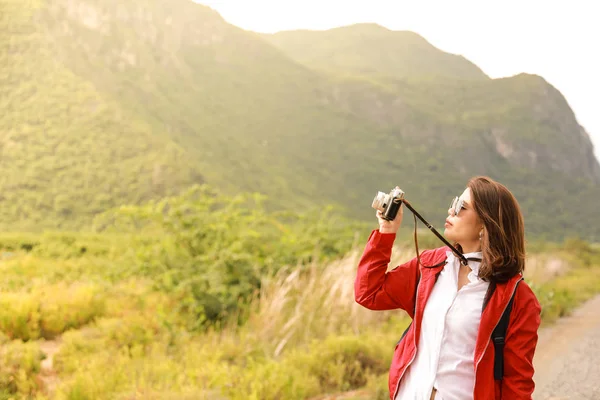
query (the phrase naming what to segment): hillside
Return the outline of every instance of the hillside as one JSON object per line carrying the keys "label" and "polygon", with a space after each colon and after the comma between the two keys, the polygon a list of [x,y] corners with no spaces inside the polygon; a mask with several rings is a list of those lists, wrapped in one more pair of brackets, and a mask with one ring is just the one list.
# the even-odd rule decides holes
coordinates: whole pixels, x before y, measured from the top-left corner
{"label": "hillside", "polygon": [[[0,202],[3,229],[84,228],[95,213],[121,204],[137,203],[179,191],[190,184],[206,182],[229,193],[252,190],[267,194],[271,208],[302,208],[334,202],[356,217],[372,220],[371,200],[376,191],[401,185],[415,205],[435,224],[443,218],[448,202],[473,174],[487,174],[510,185],[522,203],[530,233],[556,235],[577,233],[592,237],[600,237],[600,225],[593,200],[599,195],[600,167],[593,156],[591,143],[560,93],[538,76],[524,75],[493,81],[466,59],[441,52],[413,33],[391,31],[372,25],[358,25],[325,32],[311,32],[304,43],[303,35],[279,34],[269,38],[228,25],[214,10],[185,0],[141,2],[82,0],[32,1],[0,0],[0,29],[11,34],[0,37],[0,90],[3,112],[0,117],[0,141],[2,148]],[[373,52],[362,54],[356,50],[358,45]]]}
{"label": "hillside", "polygon": [[87,216],[123,202],[138,202],[172,193],[192,182],[203,183],[202,176],[190,161],[184,149],[168,138],[157,135],[148,122],[129,113],[117,100],[108,96],[88,81],[74,74],[72,70],[57,62],[42,30],[34,24],[34,19],[39,17],[40,9],[36,2],[26,2],[1,0],[0,6],[0,92],[0,149],[2,156],[0,167],[0,218],[5,228],[36,229],[40,227],[67,227],[76,225]]}
{"label": "hillside", "polygon": [[473,80],[489,79],[478,67],[463,57],[443,52],[433,46],[418,34],[408,31],[392,31],[376,24],[364,23],[322,31],[300,30],[278,32],[274,34],[263,34],[264,38],[300,63],[326,70],[346,70],[364,74],[375,74],[397,78],[416,80],[427,80],[449,78],[457,78]]}
{"label": "hillside", "polygon": [[[377,85],[362,85],[355,102],[364,101],[351,111],[373,117],[372,121],[392,126],[401,124],[408,114],[417,114],[428,123],[437,121],[454,124],[461,129],[476,129],[477,136],[486,135],[495,143],[497,152],[513,165],[533,169],[541,166],[574,175],[580,174],[600,184],[600,166],[594,156],[590,137],[577,122],[562,94],[540,76],[522,74],[509,78],[491,80],[476,66],[461,56],[444,53],[413,32],[391,31],[376,24],[357,24],[323,31],[285,31],[262,36],[290,57],[311,68],[327,71],[335,77],[346,76],[367,80]],[[458,133],[441,139],[461,140],[467,137]],[[339,92],[348,87],[348,80],[344,80],[336,88],[340,99]],[[385,88],[387,99],[375,90],[376,86]],[[357,91],[352,89],[349,98]]]}
{"label": "hillside", "polygon": [[332,108],[324,108],[314,93],[327,84],[327,79],[294,62],[259,37],[228,24],[212,10],[185,0],[175,2],[155,1],[151,8],[142,3],[131,2],[125,6],[116,1],[103,3],[102,8],[89,2],[85,8],[78,2],[55,2],[44,14],[58,59],[82,78],[100,88],[138,118],[148,123],[162,136],[185,149],[208,182],[215,183],[225,191],[253,190],[279,196],[285,201],[284,206],[305,206],[329,200],[339,187],[323,188],[323,182],[327,181],[330,143],[322,144],[338,135],[354,135],[358,138],[370,128],[368,122],[359,121]]}

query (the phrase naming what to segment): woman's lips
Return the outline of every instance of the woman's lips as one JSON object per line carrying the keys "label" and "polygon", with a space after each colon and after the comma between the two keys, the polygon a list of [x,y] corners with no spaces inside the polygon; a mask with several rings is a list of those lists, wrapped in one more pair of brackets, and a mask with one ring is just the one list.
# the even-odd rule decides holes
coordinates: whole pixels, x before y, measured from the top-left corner
{"label": "woman's lips", "polygon": [[447,219],[444,226],[447,227],[445,228],[452,226],[452,222],[451,224]]}

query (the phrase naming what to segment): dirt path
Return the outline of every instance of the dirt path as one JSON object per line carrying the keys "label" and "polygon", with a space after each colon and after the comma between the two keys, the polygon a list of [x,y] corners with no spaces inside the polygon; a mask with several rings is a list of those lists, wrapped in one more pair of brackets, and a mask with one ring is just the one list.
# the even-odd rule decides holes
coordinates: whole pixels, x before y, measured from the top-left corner
{"label": "dirt path", "polygon": [[42,341],[40,344],[40,350],[45,354],[45,359],[41,363],[41,369],[40,378],[43,384],[45,392],[50,395],[54,392],[59,382],[53,363],[54,361],[54,356],[60,349],[61,343],[60,338],[55,340]]}
{"label": "dirt path", "polygon": [[533,400],[600,400],[600,295],[582,305],[570,316],[561,319],[551,326],[541,330],[539,334],[539,340],[534,361],[536,372],[534,376],[536,387]]}

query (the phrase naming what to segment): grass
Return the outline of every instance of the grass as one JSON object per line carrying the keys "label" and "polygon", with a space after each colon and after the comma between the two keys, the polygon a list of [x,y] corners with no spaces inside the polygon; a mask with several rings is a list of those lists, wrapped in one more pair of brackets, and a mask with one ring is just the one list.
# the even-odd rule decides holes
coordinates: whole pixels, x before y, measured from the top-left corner
{"label": "grass", "polygon": [[[154,291],[151,281],[133,277],[114,286],[76,284],[50,285],[45,288],[44,307],[39,307],[39,321],[54,321],[52,336],[60,334],[60,350],[53,360],[59,384],[51,396],[39,382],[41,355],[38,344],[44,335],[43,324],[22,325],[22,337],[11,339],[5,332],[4,339],[6,352],[1,365],[0,381],[5,389],[19,400],[34,396],[38,399],[186,399],[326,399],[326,393],[348,393],[346,398],[385,398],[387,394],[387,372],[395,344],[409,320],[403,311],[372,312],[354,303],[353,284],[360,248],[336,261],[324,264],[314,263],[283,268],[276,273],[264,276],[259,291],[249,305],[242,307],[238,318],[200,333],[186,331],[179,315],[172,312],[175,299],[168,294]],[[584,300],[600,292],[600,274],[598,251],[582,242],[553,246],[530,256],[526,278],[542,303],[544,325],[568,313]],[[391,265],[396,265],[414,256],[413,245],[396,247]],[[35,309],[40,291],[33,286],[23,297],[23,310]],[[25,311],[11,312],[5,311],[2,328],[18,324]],[[93,302],[94,295],[99,296],[100,303]],[[247,321],[240,326],[238,320]]]}
{"label": "grass", "polygon": [[[111,35],[87,28],[66,14],[71,2],[0,0],[0,55],[0,124],[4,150],[0,174],[0,228],[16,232],[0,234],[0,400],[17,399],[302,399],[359,389],[379,399],[394,345],[409,321],[402,311],[371,312],[355,304],[352,290],[360,248],[343,255],[355,232],[322,203],[332,200],[346,204],[353,216],[374,214],[368,205],[380,182],[398,183],[398,171],[412,203],[432,221],[441,220],[447,201],[474,170],[503,176],[520,199],[533,233],[558,237],[571,231],[600,238],[599,224],[588,223],[596,208],[597,189],[589,181],[553,172],[521,171],[492,151],[480,134],[497,128],[551,152],[565,132],[556,130],[564,123],[579,129],[561,95],[551,90],[552,104],[542,102],[562,123],[534,120],[527,106],[549,87],[539,78],[525,76],[476,84],[400,81],[375,76],[329,77],[293,62],[256,36],[228,25],[207,8],[185,1],[158,1],[143,19],[125,22],[115,15],[137,14],[138,2],[92,1],[78,12],[103,14],[111,22]],[[598,249],[573,239],[559,246],[537,242],[527,278],[544,306],[544,323],[549,323],[600,291]],[[103,217],[97,214],[116,205],[145,203],[207,180],[234,194],[229,199],[208,191],[198,195],[206,203],[168,199],[140,207],[123,206]],[[320,206],[320,214],[266,213],[256,202],[237,196],[241,188],[270,194],[269,201],[290,210]],[[43,368],[45,343],[60,347],[50,371]],[[160,27],[156,15],[172,17],[172,29],[145,36]],[[410,245],[395,251],[393,265],[414,256]],[[40,231],[87,227],[94,217],[96,233]],[[140,62],[125,66],[119,48]],[[480,157],[457,158],[466,149]],[[565,193],[579,193],[565,206]],[[436,243],[424,238],[422,248]],[[207,36],[213,43],[198,45]]]}
{"label": "grass", "polygon": [[[0,329],[4,352],[0,362],[0,397],[20,399],[145,399],[149,398],[242,399],[309,399],[340,392],[368,393],[371,398],[386,397],[385,379],[395,344],[410,321],[402,310],[374,312],[355,304],[353,291],[357,264],[363,247],[354,229],[361,228],[322,210],[314,215],[278,215],[267,213],[252,201],[247,211],[236,205],[244,199],[233,200],[215,195],[194,197],[194,190],[188,195],[137,208],[123,208],[96,220],[102,230],[92,234],[49,232],[43,235],[7,233],[0,235]],[[542,303],[544,324],[550,323],[600,291],[600,249],[575,238],[562,243],[530,242],[526,278]],[[390,266],[398,265],[416,255],[412,240],[402,234],[398,237]],[[227,303],[229,312],[209,321],[202,312],[218,299]],[[50,371],[41,367],[47,346],[59,347]],[[421,231],[419,241],[421,251],[440,244]],[[143,232],[125,229],[125,223],[143,227]]]}

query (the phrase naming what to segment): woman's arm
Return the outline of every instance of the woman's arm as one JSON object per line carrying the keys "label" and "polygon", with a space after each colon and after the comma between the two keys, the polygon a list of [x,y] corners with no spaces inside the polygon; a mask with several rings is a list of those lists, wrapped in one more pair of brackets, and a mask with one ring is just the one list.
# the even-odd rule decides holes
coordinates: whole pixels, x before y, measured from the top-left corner
{"label": "woman's arm", "polygon": [[368,309],[375,310],[404,309],[412,318],[413,314],[416,288],[419,277],[418,261],[416,257],[410,261],[397,267],[393,271],[386,272],[390,261],[393,243],[396,237],[396,233],[382,233],[375,229],[371,234],[358,266],[357,276],[355,282],[355,301]]}
{"label": "woman's arm", "polygon": [[541,320],[541,307],[535,295],[529,286],[521,282],[515,295],[514,305],[509,323],[504,351],[504,377],[502,381],[502,399],[519,400],[531,400],[535,385],[533,379],[534,372],[533,361],[534,354],[538,339],[538,330]]}

